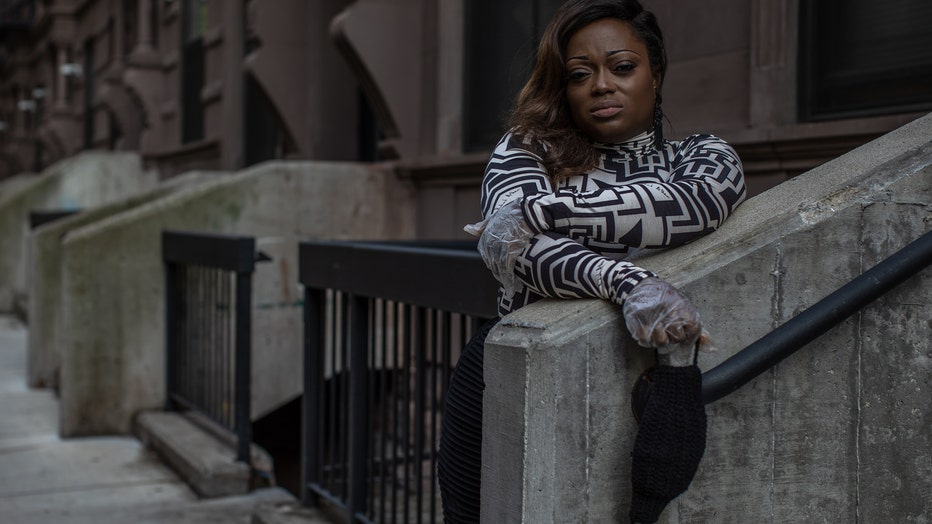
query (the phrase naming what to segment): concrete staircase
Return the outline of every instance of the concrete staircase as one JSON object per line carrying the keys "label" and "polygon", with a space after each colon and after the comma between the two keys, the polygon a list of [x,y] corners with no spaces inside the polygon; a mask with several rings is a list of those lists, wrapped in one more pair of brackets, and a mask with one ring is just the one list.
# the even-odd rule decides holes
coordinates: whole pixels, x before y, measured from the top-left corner
{"label": "concrete staircase", "polygon": [[[17,319],[0,315],[0,421],[0,519],[5,524],[127,524],[196,524],[219,523],[268,524],[325,524],[329,522],[314,511],[301,508],[291,494],[280,488],[265,488],[240,495],[203,499],[151,449],[133,437],[115,436],[61,439],[58,433],[58,401],[49,390],[28,389],[26,385],[27,330]],[[163,417],[153,416],[149,423],[158,430]]]}

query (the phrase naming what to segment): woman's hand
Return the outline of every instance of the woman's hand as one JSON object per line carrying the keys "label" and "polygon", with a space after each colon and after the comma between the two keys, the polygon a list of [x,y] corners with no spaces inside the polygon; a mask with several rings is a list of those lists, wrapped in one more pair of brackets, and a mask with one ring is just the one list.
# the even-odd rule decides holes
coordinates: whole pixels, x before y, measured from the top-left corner
{"label": "woman's hand", "polygon": [[641,346],[656,348],[662,353],[668,353],[678,348],[688,348],[690,355],[694,353],[695,343],[699,341],[700,345],[708,343],[708,336],[704,334],[698,314],[685,296],[671,284],[657,278],[647,278],[635,286],[628,295],[623,305],[624,318],[630,333]]}
{"label": "woman's hand", "polygon": [[515,265],[517,258],[527,245],[534,233],[527,227],[521,208],[521,200],[515,200],[504,205],[496,211],[488,218],[478,223],[465,226],[463,230],[474,236],[479,236],[478,250],[485,264],[491,271],[493,275],[502,285],[506,297],[512,295],[518,289],[518,281],[514,274]]}

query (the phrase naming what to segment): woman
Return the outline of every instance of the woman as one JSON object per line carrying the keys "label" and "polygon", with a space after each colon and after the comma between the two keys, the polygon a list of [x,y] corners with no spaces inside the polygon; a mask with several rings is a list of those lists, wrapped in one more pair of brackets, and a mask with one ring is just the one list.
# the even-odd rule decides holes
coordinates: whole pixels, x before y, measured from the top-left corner
{"label": "woman", "polygon": [[[485,173],[481,204],[484,220],[465,229],[480,236],[479,251],[501,285],[498,308],[501,316],[542,298],[603,298],[621,305],[626,324],[640,345],[671,354],[667,363],[681,367],[674,374],[694,389],[702,383],[692,355],[702,330],[696,311],[681,293],[648,270],[621,260],[635,250],[678,246],[715,230],[747,196],[740,161],[731,147],[712,135],[694,135],[680,142],[664,141],[662,133],[661,89],[667,66],[663,38],[655,17],[635,0],[571,0],[562,6],[542,36],[535,69],[519,96],[510,120],[510,130],[495,148]],[[486,325],[466,347],[451,382],[442,429],[439,471],[446,522],[478,522],[481,442],[482,343],[492,325]],[[704,410],[701,437],[704,446]]]}

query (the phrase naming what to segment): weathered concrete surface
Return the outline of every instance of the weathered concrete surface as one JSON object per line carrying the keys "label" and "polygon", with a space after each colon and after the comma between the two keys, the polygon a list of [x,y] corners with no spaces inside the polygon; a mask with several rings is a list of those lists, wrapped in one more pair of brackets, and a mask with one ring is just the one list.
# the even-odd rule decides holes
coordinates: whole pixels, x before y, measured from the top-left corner
{"label": "weathered concrete surface", "polygon": [[211,498],[249,493],[251,477],[250,466],[236,460],[235,450],[188,420],[182,414],[171,412],[144,412],[137,415],[135,433],[143,443],[158,453],[169,466],[179,474],[200,497]]}
{"label": "weathered concrete surface", "polygon": [[335,517],[331,519],[326,517],[324,512],[315,508],[304,507],[296,500],[277,503],[263,504],[253,511],[250,524],[331,524],[335,522],[342,522],[342,519]]}
{"label": "weathered concrete surface", "polygon": [[37,177],[37,175],[33,173],[23,173],[18,175],[0,180],[0,197],[4,194],[15,190],[16,188],[21,187],[29,183]]}
{"label": "weathered concrete surface", "polygon": [[[626,422],[626,397],[641,370],[648,367],[650,355],[644,351],[632,351],[633,341],[614,317],[612,304],[595,301],[575,301],[555,307],[524,308],[502,320],[507,327],[493,329],[486,342],[482,496],[482,522],[579,522],[571,516],[592,514],[592,506],[607,506],[610,501],[630,498],[627,471],[617,456],[633,438],[635,429]],[[595,514],[594,522],[620,522],[624,520],[616,507]],[[514,513],[516,508],[524,508],[524,515]]]}
{"label": "weathered concrete surface", "polygon": [[[149,450],[132,437],[98,437],[62,440],[57,432],[57,403],[50,391],[30,390],[25,384],[27,330],[19,321],[9,316],[0,316],[0,421],[0,520],[5,524],[40,524],[57,523],[80,524],[188,524],[253,523],[253,513],[265,515],[296,506],[295,498],[280,488],[258,490],[246,495],[203,501]],[[309,524],[324,524],[325,520],[305,520]]]}
{"label": "weathered concrete surface", "polygon": [[0,256],[0,312],[9,313],[16,307],[26,311],[27,285],[29,274],[26,258],[29,229],[28,220],[29,212],[36,210],[86,209],[129,196],[152,187],[157,183],[157,173],[142,169],[140,157],[136,153],[88,151],[54,164],[41,173],[25,182],[17,182],[7,191],[0,192],[0,242],[3,246]]}
{"label": "weathered concrete surface", "polygon": [[[61,430],[64,436],[129,432],[132,418],[139,410],[160,408],[164,402],[164,278],[160,247],[162,230],[175,229],[256,236],[258,248],[276,252],[280,258],[257,269],[254,279],[253,353],[256,373],[268,373],[268,367],[257,359],[290,363],[301,361],[300,309],[295,248],[299,241],[312,238],[357,239],[411,238],[414,225],[410,190],[398,182],[388,168],[353,164],[298,162],[273,162],[205,183],[69,232],[64,239],[62,255]],[[272,385],[274,394],[285,398],[265,399],[263,385],[271,382],[254,380],[253,416],[263,414],[256,407],[273,407],[299,394],[301,366],[289,365]],[[292,384],[292,391],[281,391],[280,384]]]}
{"label": "weathered concrete surface", "polygon": [[[929,349],[932,338],[932,270],[925,270],[736,392],[706,407],[709,419],[707,454],[689,490],[668,507],[660,522],[932,522],[932,460],[924,450],[932,449],[932,354]],[[693,301],[720,350],[700,357],[700,367],[709,370],[932,228],[932,114],[748,201],[717,233],[687,246],[641,258],[637,261],[680,286]],[[645,366],[645,351],[626,338],[618,309],[603,303],[547,301],[529,306],[504,319],[491,334],[486,349],[486,393],[483,452],[483,522],[624,522],[630,500],[630,454],[636,429],[628,405],[632,380]]]}
{"label": "weathered concrete surface", "polygon": [[60,360],[61,318],[62,297],[61,292],[61,250],[63,237],[70,231],[133,208],[217,176],[217,174],[194,172],[186,175],[172,178],[152,189],[131,197],[96,207],[68,217],[43,225],[31,232],[28,239],[27,262],[30,268],[28,287],[29,304],[27,317],[30,328],[28,371],[28,384],[33,387],[57,389]]}
{"label": "weathered concrete surface", "polygon": [[298,281],[298,243],[293,236],[277,237],[262,237],[258,239],[256,249],[271,256],[272,262],[257,264],[254,276],[252,321],[257,328],[253,329],[252,383],[257,386],[253,392],[251,412],[255,420],[293,399],[303,390],[303,377],[295,363],[303,362],[302,343],[299,339],[303,331],[303,290]]}

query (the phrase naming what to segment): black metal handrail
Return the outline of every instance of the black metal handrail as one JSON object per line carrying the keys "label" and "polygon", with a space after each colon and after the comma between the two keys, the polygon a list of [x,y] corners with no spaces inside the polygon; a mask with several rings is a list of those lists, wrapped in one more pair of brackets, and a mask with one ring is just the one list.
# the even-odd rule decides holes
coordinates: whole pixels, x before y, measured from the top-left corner
{"label": "black metal handrail", "polygon": [[431,241],[355,242],[317,241],[303,243],[302,248],[308,256],[301,259],[301,282],[307,286],[319,289],[330,288],[364,296],[389,298],[401,302],[488,318],[496,315],[496,296],[498,286],[481,261],[474,241]]}
{"label": "black metal handrail", "polygon": [[440,518],[435,472],[441,410],[456,354],[484,320],[495,316],[497,284],[480,260],[474,242],[304,242],[299,250],[300,282],[305,286],[304,357],[305,370],[302,459],[302,501],[311,506],[323,499],[346,512],[350,522],[438,522]]}
{"label": "black metal handrail", "polygon": [[250,409],[251,393],[251,279],[256,258],[254,238],[248,237],[174,231],[162,231],[162,250],[166,279],[166,409],[191,409],[202,413],[237,436],[237,460],[249,464],[252,435]]}
{"label": "black metal handrail", "polygon": [[927,233],[828,296],[712,369],[703,374],[703,400],[707,404],[726,396],[798,350],[813,340],[923,269],[932,264],[932,231]]}

